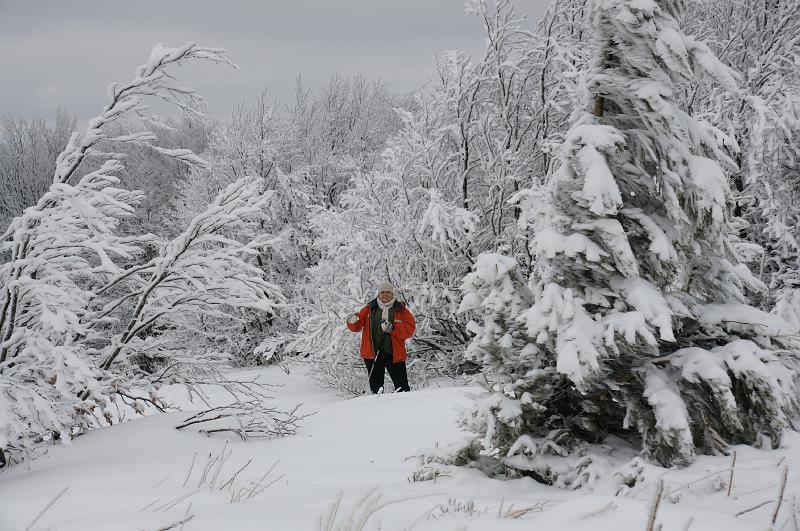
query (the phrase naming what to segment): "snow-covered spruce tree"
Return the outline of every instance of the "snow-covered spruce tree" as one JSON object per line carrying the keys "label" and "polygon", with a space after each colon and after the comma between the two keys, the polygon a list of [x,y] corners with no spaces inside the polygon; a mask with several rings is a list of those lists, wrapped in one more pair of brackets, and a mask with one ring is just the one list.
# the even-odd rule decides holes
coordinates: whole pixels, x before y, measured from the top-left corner
{"label": "snow-covered spruce tree", "polygon": [[[611,433],[640,444],[645,454],[665,465],[690,463],[697,452],[715,451],[730,443],[776,443],[798,405],[794,381],[797,358],[791,327],[779,319],[746,305],[745,290],[763,287],[740,261],[731,244],[729,217],[731,197],[725,172],[735,169],[719,140],[726,137],[696,121],[677,104],[673,92],[677,80],[702,76],[735,91],[735,80],[704,45],[683,35],[675,19],[684,5],[680,0],[599,0],[594,4],[593,23],[598,43],[596,61],[586,78],[591,110],[579,114],[562,147],[559,168],[550,178],[544,197],[531,194],[525,206],[533,221],[531,246],[539,267],[530,282],[535,302],[517,318],[528,338],[523,342],[516,324],[505,335],[487,325],[474,340],[484,352],[489,344],[504,353],[487,367],[487,393],[464,417],[465,425],[478,432],[508,467],[550,479],[557,473],[542,454],[568,455],[581,441],[598,442]],[[505,281],[486,293],[469,286],[497,284],[496,265],[488,279],[481,268],[464,282],[473,308],[484,306],[488,321],[496,322],[496,297],[508,297]],[[514,268],[501,261],[508,277]]]}
{"label": "snow-covered spruce tree", "polygon": [[[515,260],[500,253],[483,253],[478,257],[473,271],[465,277],[462,287],[463,298],[459,308],[461,312],[475,310],[483,316],[481,325],[471,321],[468,328],[476,336],[467,349],[467,357],[492,370],[492,378],[512,380],[516,373],[527,373],[530,369],[540,369],[539,350],[529,340],[524,324],[519,316],[533,304],[533,294],[527,286]],[[497,427],[491,415],[482,415],[479,421],[494,424],[481,426],[480,431],[484,434],[486,446],[490,446]],[[489,402],[502,410],[502,403],[512,404],[513,400],[501,393],[494,393]],[[488,379],[481,382],[488,386]],[[511,405],[512,409],[518,409],[517,405]]]}

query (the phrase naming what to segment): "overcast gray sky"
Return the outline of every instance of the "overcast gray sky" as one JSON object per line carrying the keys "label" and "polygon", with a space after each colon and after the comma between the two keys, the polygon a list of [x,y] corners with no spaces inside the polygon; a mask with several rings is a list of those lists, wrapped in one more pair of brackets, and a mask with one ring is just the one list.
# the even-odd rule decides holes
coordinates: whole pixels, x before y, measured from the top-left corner
{"label": "overcast gray sky", "polygon": [[[145,62],[153,45],[159,42],[175,47],[191,40],[201,45],[227,48],[233,61],[243,67],[241,72],[209,64],[175,71],[182,84],[196,87],[208,99],[210,115],[226,117],[237,102],[254,98],[260,89],[266,86],[274,97],[285,101],[292,96],[295,77],[300,73],[310,88],[325,83],[335,72],[381,79],[392,91],[404,92],[422,85],[433,73],[431,54],[436,50],[460,48],[474,55],[483,49],[483,35],[478,18],[464,15],[464,0],[170,0],[138,0],[125,2],[116,0],[0,0],[0,113],[7,112],[28,118],[38,115],[50,120],[59,104],[82,121],[97,114],[106,102],[105,88],[111,81],[128,82],[136,66]],[[549,0],[515,0],[516,12],[529,14],[529,24],[546,9]]]}

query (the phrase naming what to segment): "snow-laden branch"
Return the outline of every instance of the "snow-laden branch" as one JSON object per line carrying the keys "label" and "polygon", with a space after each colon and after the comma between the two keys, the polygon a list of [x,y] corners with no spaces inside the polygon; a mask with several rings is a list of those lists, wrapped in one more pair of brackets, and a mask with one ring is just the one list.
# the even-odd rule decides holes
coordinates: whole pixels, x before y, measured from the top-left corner
{"label": "snow-laden branch", "polygon": [[[205,105],[203,97],[194,89],[176,85],[173,78],[166,72],[167,67],[181,65],[193,61],[202,60],[239,68],[227,58],[225,49],[202,47],[190,42],[178,48],[171,48],[161,44],[156,45],[151,52],[148,62],[138,67],[132,80],[125,84],[111,83],[108,88],[109,102],[100,115],[89,120],[86,132],[82,135],[74,134],[64,152],[58,157],[54,179],[55,183],[68,182],[86,156],[87,151],[103,141],[133,142],[150,145],[158,139],[152,132],[140,132],[127,135],[109,136],[108,126],[124,117],[133,115],[144,117],[147,109],[144,103],[145,97],[151,96],[175,105],[184,112],[200,116]],[[159,149],[159,152],[191,164],[205,164],[197,157],[185,157],[185,150],[175,150],[179,153]]]}
{"label": "snow-laden branch", "polygon": [[[113,339],[100,364],[101,369],[108,370],[127,345],[140,333],[159,319],[186,311],[189,305],[194,313],[212,313],[222,306],[247,307],[270,313],[284,300],[278,287],[264,280],[258,267],[245,260],[256,254],[258,249],[276,242],[257,238],[244,244],[224,236],[225,232],[262,216],[273,194],[263,191],[263,179],[243,178],[228,186],[205,211],[194,218],[185,231],[164,246],[159,257],[152,261],[147,269],[136,272],[146,279],[137,290],[137,301],[124,332]],[[119,305],[114,302],[110,302],[112,308]]]}

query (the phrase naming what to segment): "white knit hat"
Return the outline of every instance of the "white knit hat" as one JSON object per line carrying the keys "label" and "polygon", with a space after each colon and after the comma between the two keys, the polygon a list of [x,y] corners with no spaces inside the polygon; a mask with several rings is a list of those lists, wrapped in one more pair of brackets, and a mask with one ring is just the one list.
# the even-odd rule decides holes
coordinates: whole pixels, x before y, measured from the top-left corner
{"label": "white knit hat", "polygon": [[395,291],[394,286],[387,280],[381,280],[377,283],[376,288],[378,293],[382,292],[383,291],[388,291],[394,293]]}

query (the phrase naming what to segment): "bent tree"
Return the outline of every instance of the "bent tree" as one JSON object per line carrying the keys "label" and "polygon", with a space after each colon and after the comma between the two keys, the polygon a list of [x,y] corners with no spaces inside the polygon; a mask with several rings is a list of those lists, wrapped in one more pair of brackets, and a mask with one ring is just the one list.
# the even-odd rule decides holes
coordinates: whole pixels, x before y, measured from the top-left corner
{"label": "bent tree", "polygon": [[[156,391],[164,383],[192,383],[226,364],[224,352],[187,353],[184,346],[170,334],[204,333],[194,320],[217,319],[235,322],[242,310],[270,313],[285,299],[278,288],[265,280],[253,257],[275,242],[264,235],[254,235],[272,199],[263,179],[243,177],[227,187],[171,241],[163,241],[152,235],[124,235],[120,229],[121,221],[133,213],[144,193],[119,188],[123,155],[101,151],[116,143],[134,143],[190,165],[205,166],[205,162],[190,150],[161,148],[153,131],[118,132],[127,126],[153,123],[154,117],[146,113],[145,98],[152,95],[175,105],[188,114],[202,117],[203,100],[193,89],[177,85],[166,68],[197,60],[232,65],[224,50],[188,44],[178,48],[156,45],[147,63],[139,67],[129,84],[109,86],[109,102],[101,114],[90,121],[85,135],[74,134],[58,158],[51,186],[39,200],[15,218],[0,239],[0,252],[7,253],[8,261],[0,265],[0,457],[19,462],[53,436],[66,440],[74,434],[114,419],[115,405],[127,404],[139,412],[146,403],[158,408],[164,407]],[[251,236],[236,240],[228,234],[249,225]],[[85,161],[100,158],[97,169],[87,171]],[[146,249],[156,256],[148,260]]]}

